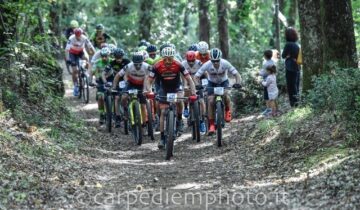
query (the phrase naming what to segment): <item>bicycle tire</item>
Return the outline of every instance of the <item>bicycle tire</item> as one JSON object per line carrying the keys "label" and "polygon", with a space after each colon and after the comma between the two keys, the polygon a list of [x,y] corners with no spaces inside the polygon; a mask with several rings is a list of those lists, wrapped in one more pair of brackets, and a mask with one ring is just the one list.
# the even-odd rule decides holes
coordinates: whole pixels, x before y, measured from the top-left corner
{"label": "bicycle tire", "polygon": [[195,102],[194,102],[192,106],[193,118],[192,129],[193,127],[193,134],[195,134],[194,139],[193,137],[194,141],[196,139],[197,142],[200,142],[200,115],[199,102],[197,101]]}
{"label": "bicycle tire", "polygon": [[154,141],[154,137],[153,122],[153,115],[151,102],[147,101],[146,106],[148,119],[147,126],[148,131],[148,135],[150,138],[150,139]]}
{"label": "bicycle tire", "polygon": [[109,133],[111,133],[112,127],[112,99],[111,95],[107,94],[105,103],[106,109],[106,128]]}
{"label": "bicycle tire", "polygon": [[132,125],[132,129],[134,140],[137,145],[141,145],[142,143],[142,129],[141,118],[140,105],[138,101],[134,101],[133,105],[132,103],[133,109],[133,114],[134,118],[133,120],[134,124]]}
{"label": "bicycle tire", "polygon": [[89,81],[87,76],[85,74],[83,77],[84,81],[83,90],[83,100],[85,104],[88,104],[89,102],[89,97],[90,93],[88,92],[90,92],[89,87]]}
{"label": "bicycle tire", "polygon": [[217,143],[218,147],[221,147],[222,145],[222,129],[223,113],[222,103],[221,101],[217,101],[216,104],[216,120],[217,136]]}
{"label": "bicycle tire", "polygon": [[128,108],[124,108],[124,116],[123,120],[124,124],[124,134],[127,135],[129,134],[129,117],[128,112],[129,114]]}
{"label": "bicycle tire", "polygon": [[81,99],[82,97],[83,85],[83,81],[81,77],[79,75],[78,78],[79,84],[78,82],[79,92],[78,99]]}
{"label": "bicycle tire", "polygon": [[69,64],[65,62],[66,67],[67,71],[69,74],[70,75],[72,75],[72,68]]}
{"label": "bicycle tire", "polygon": [[167,133],[166,150],[166,155],[165,159],[168,160],[173,156],[174,138],[175,123],[175,118],[174,112],[173,110],[169,110],[167,116],[167,123],[166,127]]}

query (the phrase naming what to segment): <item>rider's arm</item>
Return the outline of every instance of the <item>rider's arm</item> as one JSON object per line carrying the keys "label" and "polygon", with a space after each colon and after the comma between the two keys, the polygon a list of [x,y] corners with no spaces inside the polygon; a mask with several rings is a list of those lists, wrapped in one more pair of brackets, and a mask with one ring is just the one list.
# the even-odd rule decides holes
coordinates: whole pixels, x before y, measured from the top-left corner
{"label": "rider's arm", "polygon": [[184,77],[189,85],[191,92],[191,94],[195,95],[196,94],[196,90],[195,85],[193,81],[189,72],[190,71],[187,71],[182,65],[181,70],[181,75],[182,73]]}
{"label": "rider's arm", "polygon": [[199,69],[194,76],[194,81],[196,85],[200,84],[200,80],[199,82],[201,76],[205,73],[206,73],[206,69],[205,65],[202,65]]}
{"label": "rider's arm", "polygon": [[95,53],[95,49],[91,42],[90,42],[88,38],[85,43],[87,48],[88,49],[90,50],[88,51],[92,51],[88,53],[91,55],[93,55]]}
{"label": "rider's arm", "polygon": [[154,68],[152,68],[145,80],[144,91],[147,92],[152,92],[152,86],[155,80],[156,74],[156,72]]}
{"label": "rider's arm", "polygon": [[116,89],[116,87],[121,79],[124,77],[125,73],[124,69],[121,69],[115,76],[113,82],[113,87],[111,88]]}
{"label": "rider's arm", "polygon": [[241,77],[239,73],[236,69],[236,68],[232,66],[229,62],[227,62],[230,67],[229,70],[230,73],[235,77],[236,81],[235,83],[238,84],[242,83],[241,82]]}

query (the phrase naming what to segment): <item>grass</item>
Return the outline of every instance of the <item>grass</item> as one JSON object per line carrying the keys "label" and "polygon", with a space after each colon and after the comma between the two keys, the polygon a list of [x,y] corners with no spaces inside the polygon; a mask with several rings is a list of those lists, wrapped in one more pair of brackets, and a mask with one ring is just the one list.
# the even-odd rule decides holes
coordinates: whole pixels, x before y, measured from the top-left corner
{"label": "grass", "polygon": [[307,155],[305,160],[304,161],[304,167],[308,169],[333,161],[340,158],[344,158],[348,156],[348,151],[349,153],[350,148],[336,147],[331,147],[327,148],[322,148],[318,150],[313,154],[311,154]]}

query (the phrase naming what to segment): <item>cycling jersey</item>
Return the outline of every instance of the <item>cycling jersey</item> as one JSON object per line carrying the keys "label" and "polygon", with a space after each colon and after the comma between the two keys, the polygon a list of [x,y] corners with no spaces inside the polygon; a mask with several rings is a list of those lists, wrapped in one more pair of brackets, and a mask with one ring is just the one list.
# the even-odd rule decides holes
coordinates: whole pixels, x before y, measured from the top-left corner
{"label": "cycling jersey", "polygon": [[145,60],[145,62],[151,65],[153,65],[162,59],[163,58],[157,55],[154,59],[150,58],[150,57]]}
{"label": "cycling jersey", "polygon": [[78,39],[75,35],[71,35],[69,39],[66,47],[66,51],[67,51],[72,54],[78,55],[82,54],[83,51],[86,46],[89,49],[93,50],[94,53],[95,51],[95,50],[93,46],[87,37],[83,35]]}
{"label": "cycling jersey", "polygon": [[148,64],[144,62],[142,64],[140,69],[138,71],[135,67],[134,63],[132,62],[130,63],[120,70],[119,75],[121,77],[127,76],[127,82],[133,85],[143,86],[146,75],[148,75],[151,69],[151,66]]}
{"label": "cycling jersey", "polygon": [[238,74],[236,68],[231,65],[228,61],[224,59],[220,59],[220,65],[218,69],[217,68],[216,70],[211,61],[208,61],[204,64],[202,66],[195,75],[195,76],[200,78],[205,72],[205,70],[208,74],[208,80],[214,83],[218,84],[228,80],[228,76],[227,73],[229,72],[234,75]]}
{"label": "cycling jersey", "polygon": [[111,60],[109,59],[106,61],[105,61],[101,59],[99,60],[95,63],[95,66],[92,71],[93,71],[93,75],[95,76],[97,80],[100,79],[100,84],[101,82],[102,84],[101,76],[103,71],[107,65],[110,65]]}
{"label": "cycling jersey", "polygon": [[195,62],[191,68],[190,66],[186,60],[185,60],[181,62],[183,63],[182,64],[186,70],[188,70],[191,75],[195,75],[195,74],[200,68],[202,64],[199,60],[195,60]]}
{"label": "cycling jersey", "polygon": [[164,60],[161,60],[154,65],[152,70],[149,75],[150,78],[159,78],[160,82],[161,88],[165,90],[174,90],[178,89],[181,83],[180,77],[180,73],[184,75],[185,76],[189,75],[189,73],[179,61],[175,60],[174,59],[172,63],[169,67],[165,65]]}
{"label": "cycling jersey", "polygon": [[210,53],[209,51],[205,57],[204,57],[197,51],[195,55],[195,58],[200,61],[201,61],[202,65],[203,64],[210,60]]}
{"label": "cycling jersey", "polygon": [[107,35],[109,34],[103,33],[99,36],[95,33],[91,36],[91,41],[93,42],[95,47],[99,49],[101,49],[101,44],[103,43],[107,43],[107,41],[111,39],[111,36]]}
{"label": "cycling jersey", "polygon": [[116,74],[127,65],[131,62],[129,59],[125,58],[123,58],[121,62],[122,63],[117,63],[115,59],[110,62],[110,66],[112,67],[115,72],[114,73]]}

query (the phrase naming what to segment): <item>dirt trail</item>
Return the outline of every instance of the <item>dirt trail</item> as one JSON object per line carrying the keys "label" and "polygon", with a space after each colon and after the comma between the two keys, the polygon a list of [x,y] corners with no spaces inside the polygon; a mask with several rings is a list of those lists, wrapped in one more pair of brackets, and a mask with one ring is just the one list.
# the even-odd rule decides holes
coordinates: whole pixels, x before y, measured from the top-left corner
{"label": "dirt trail", "polygon": [[256,116],[248,116],[244,118],[234,120],[225,127],[224,147],[219,148],[215,145],[215,137],[203,137],[201,143],[196,143],[191,140],[190,131],[183,134],[175,143],[174,158],[170,161],[164,161],[164,152],[158,150],[157,145],[159,134],[155,136],[155,142],[146,137],[141,146],[135,146],[130,136],[125,135],[117,128],[111,135],[98,126],[98,113],[94,95],[95,89],[91,89],[91,99],[89,104],[85,105],[72,96],[71,79],[68,73],[64,70],[64,80],[66,84],[66,96],[68,104],[79,117],[84,119],[90,128],[98,130],[91,138],[95,143],[88,147],[80,148],[83,154],[81,157],[75,157],[75,161],[81,162],[80,174],[78,186],[71,197],[59,198],[55,201],[61,206],[66,208],[121,209],[258,209],[287,209],[310,208],[319,203],[311,203],[303,189],[304,177],[293,177],[294,180],[286,181],[286,174],[276,175],[266,173],[262,165],[257,164],[253,142],[247,142],[246,135],[249,135],[258,120]]}

